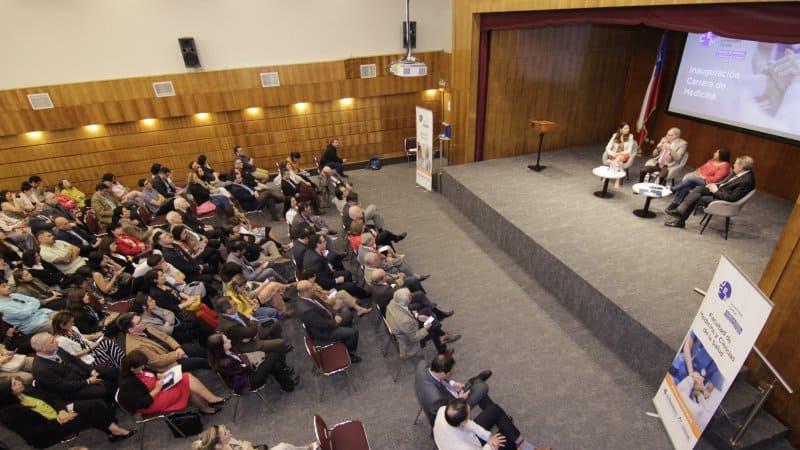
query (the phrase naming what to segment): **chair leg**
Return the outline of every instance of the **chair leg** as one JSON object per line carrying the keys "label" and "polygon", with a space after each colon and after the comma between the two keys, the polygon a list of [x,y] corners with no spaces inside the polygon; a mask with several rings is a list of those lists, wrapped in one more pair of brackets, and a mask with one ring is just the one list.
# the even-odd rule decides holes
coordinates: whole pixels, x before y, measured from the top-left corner
{"label": "chair leg", "polygon": [[416,425],[419,419],[419,418],[423,411],[423,409],[424,408],[420,407],[416,415],[415,419],[413,423],[413,425]]}
{"label": "chair leg", "polygon": [[725,240],[729,239],[728,238],[728,235],[730,223],[730,217],[726,217],[725,220]]}
{"label": "chair leg", "polygon": [[262,390],[256,391],[256,393],[261,400],[266,410],[270,412],[270,413],[274,413],[275,412],[271,407],[268,402],[265,396],[262,388]]}
{"label": "chair leg", "polygon": [[344,372],[348,383],[353,392],[353,393],[357,392],[357,389],[354,383],[353,383],[349,373],[346,369]]}
{"label": "chair leg", "polygon": [[[700,234],[704,234],[703,233],[710,221],[713,216],[708,214],[705,214],[703,218],[702,220],[701,218],[701,223],[703,225],[700,232]],[[704,225],[703,222],[703,221],[704,219],[705,221]]]}
{"label": "chair leg", "polygon": [[173,429],[177,431],[181,438],[186,438],[185,434],[181,431],[179,427],[178,427],[171,421],[169,417],[165,417],[164,419],[168,422]]}
{"label": "chair leg", "polygon": [[145,434],[144,431],[146,424],[147,423],[142,423],[139,429],[140,439],[140,450],[144,450],[144,438]]}
{"label": "chair leg", "polygon": [[241,398],[242,397],[237,395],[236,397],[235,395],[235,402],[233,415],[233,419],[232,419],[235,424],[236,421],[239,404]]}

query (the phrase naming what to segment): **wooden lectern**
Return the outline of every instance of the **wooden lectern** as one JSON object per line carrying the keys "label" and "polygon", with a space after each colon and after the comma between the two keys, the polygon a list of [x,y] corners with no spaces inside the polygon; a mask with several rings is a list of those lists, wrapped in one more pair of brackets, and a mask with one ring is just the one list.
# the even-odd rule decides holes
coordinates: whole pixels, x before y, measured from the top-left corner
{"label": "wooden lectern", "polygon": [[544,134],[554,131],[558,128],[558,124],[551,121],[543,120],[529,119],[530,127],[539,131],[539,145],[537,153],[537,160],[535,165],[528,165],[529,169],[539,172],[547,167],[540,165],[540,159]]}

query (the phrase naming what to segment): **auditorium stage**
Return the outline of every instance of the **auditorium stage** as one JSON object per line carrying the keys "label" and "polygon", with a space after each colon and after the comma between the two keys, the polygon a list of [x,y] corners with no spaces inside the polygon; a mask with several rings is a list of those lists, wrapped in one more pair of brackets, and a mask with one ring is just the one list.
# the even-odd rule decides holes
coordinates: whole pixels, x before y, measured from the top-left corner
{"label": "auditorium stage", "polygon": [[[612,350],[622,357],[651,385],[657,385],[686,332],[702,299],[691,290],[696,287],[706,290],[720,256],[723,251],[756,283],[768,261],[792,208],[792,202],[759,192],[732,222],[728,240],[723,240],[724,218],[714,218],[703,235],[699,234],[701,214],[689,218],[685,230],[663,226],[668,199],[653,199],[650,209],[658,214],[654,219],[639,218],[631,212],[644,206],[645,198],[632,192],[631,187],[645,158],[637,158],[631,171],[631,179],[618,189],[608,187],[614,198],[599,198],[592,194],[602,188],[602,180],[592,174],[592,168],[599,166],[603,146],[595,145],[544,153],[541,162],[548,167],[537,174],[526,167],[535,162],[535,154],[443,168],[440,192],[537,281],[567,307]],[[755,173],[758,178],[758,164],[756,160]]]}

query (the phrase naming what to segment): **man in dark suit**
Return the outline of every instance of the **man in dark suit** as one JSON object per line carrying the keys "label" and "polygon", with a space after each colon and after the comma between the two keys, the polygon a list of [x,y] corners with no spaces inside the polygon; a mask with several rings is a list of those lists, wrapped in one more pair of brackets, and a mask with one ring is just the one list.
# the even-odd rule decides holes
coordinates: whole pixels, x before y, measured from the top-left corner
{"label": "man in dark suit", "polygon": [[284,353],[290,352],[292,348],[281,336],[281,326],[275,321],[271,321],[261,324],[246,315],[237,312],[237,305],[228,297],[222,297],[215,303],[218,314],[218,329],[231,340],[235,350],[243,353],[258,351]]}
{"label": "man in dark suit", "polygon": [[273,221],[279,221],[279,212],[276,205],[280,200],[274,195],[267,191],[258,192],[254,189],[244,183],[241,172],[235,172],[233,183],[228,188],[233,196],[242,208],[246,211],[256,211],[268,208]]}
{"label": "man in dark suit", "polygon": [[356,284],[352,282],[352,275],[345,270],[334,270],[328,259],[329,253],[327,249],[327,243],[326,236],[320,235],[316,235],[309,238],[315,241],[315,247],[306,251],[303,261],[303,270],[311,269],[315,272],[317,283],[325,289],[329,290],[333,288],[346,291],[355,297],[360,298],[365,298],[369,296],[367,292]]}
{"label": "man in dark suit", "polygon": [[[389,275],[382,269],[374,269],[369,273],[372,279],[371,290],[370,288],[372,303],[379,306],[381,313],[385,316],[387,306],[392,299],[395,291],[402,288],[404,286],[393,283]],[[409,307],[410,311],[424,309],[433,311],[435,317],[441,321],[453,315],[455,311],[442,311],[428,298],[426,294],[420,291],[415,291],[411,293],[412,298]]]}
{"label": "man in dark suit", "polygon": [[314,235],[310,228],[307,228],[300,231],[300,233],[293,242],[292,253],[293,260],[298,273],[302,273],[305,254],[310,248],[310,243]]}
{"label": "man in dark suit", "polygon": [[454,369],[455,361],[452,356],[446,353],[441,353],[434,357],[429,367],[424,360],[418,363],[415,374],[415,394],[431,425],[433,425],[438,410],[452,399],[457,398],[464,398],[471,407],[478,405],[482,412],[475,417],[474,422],[487,429],[497,426],[500,432],[506,439],[507,445],[503,449],[512,449],[521,448],[534,450],[532,446],[527,443],[506,412],[489,397],[488,392],[489,388],[486,382],[493,373],[489,370],[484,371],[472,378],[466,383],[461,383],[450,379]]}
{"label": "man in dark suit", "polygon": [[735,161],[732,175],[721,183],[714,183],[693,188],[676,209],[665,211],[672,217],[665,222],[665,226],[679,228],[684,228],[686,219],[690,216],[698,203],[707,204],[715,200],[721,200],[729,202],[735,202],[739,200],[755,188],[755,177],[753,171],[753,159],[749,156],[740,156]]}
{"label": "man in dark suit", "polygon": [[77,227],[75,223],[71,222],[67,219],[59,216],[54,219],[55,227],[55,234],[56,239],[65,241],[76,246],[80,249],[80,255],[85,257],[91,252],[97,249],[100,243],[100,238],[89,234]]}
{"label": "man in dark suit", "polygon": [[281,179],[281,190],[285,198],[284,211],[284,215],[290,206],[290,198],[293,197],[299,202],[309,201],[313,207],[314,214],[320,214],[321,201],[316,191],[310,184],[298,176],[297,181],[292,179],[291,172],[287,169],[282,169],[280,173]]}
{"label": "man in dark suit", "polygon": [[297,285],[299,299],[298,308],[301,314],[301,318],[308,332],[318,346],[341,341],[347,347],[352,363],[358,363],[362,359],[356,354],[359,336],[358,330],[351,328],[353,321],[353,316],[351,311],[345,307],[338,313],[334,311],[326,304],[317,300],[313,296],[313,284],[307,280],[301,280]]}
{"label": "man in dark suit", "polygon": [[36,352],[32,367],[32,373],[38,387],[57,394],[66,400],[77,400],[100,399],[109,404],[113,403],[113,399],[116,388],[117,369],[111,368],[93,368],[86,364],[78,358],[59,348],[55,336],[49,333],[38,333],[31,338],[31,346]]}

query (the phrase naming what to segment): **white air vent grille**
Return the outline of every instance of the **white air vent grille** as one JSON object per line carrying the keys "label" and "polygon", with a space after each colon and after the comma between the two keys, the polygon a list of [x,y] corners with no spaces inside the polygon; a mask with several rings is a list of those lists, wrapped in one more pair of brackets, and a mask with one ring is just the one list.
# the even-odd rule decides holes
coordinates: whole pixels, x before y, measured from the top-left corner
{"label": "white air vent grille", "polygon": [[157,82],[153,83],[153,87],[156,97],[164,97],[175,96],[175,91],[173,85],[171,81],[167,81],[163,82]]}
{"label": "white air vent grille", "polygon": [[33,110],[51,109],[55,107],[48,93],[37,93],[35,94],[30,94],[27,96],[30,104]]}
{"label": "white air vent grille", "polygon": [[280,86],[279,76],[277,72],[266,72],[264,73],[260,73],[262,87],[275,87]]}
{"label": "white air vent grille", "polygon": [[360,66],[360,74],[361,78],[375,78],[377,74],[376,64],[364,64]]}

